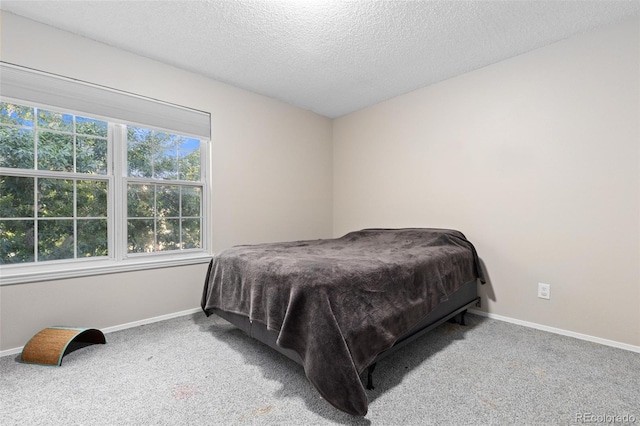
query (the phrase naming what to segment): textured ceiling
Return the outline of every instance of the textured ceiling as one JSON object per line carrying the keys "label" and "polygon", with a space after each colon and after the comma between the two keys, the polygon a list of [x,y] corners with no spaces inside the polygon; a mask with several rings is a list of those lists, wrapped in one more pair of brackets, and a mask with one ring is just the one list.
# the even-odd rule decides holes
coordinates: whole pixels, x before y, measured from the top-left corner
{"label": "textured ceiling", "polygon": [[332,118],[357,110],[384,100],[537,48],[594,28],[640,14],[640,0],[617,1],[613,0],[585,1],[564,0],[468,1],[329,1],[316,0],[264,1],[19,1],[1,0],[1,9],[132,52],[290,103]]}

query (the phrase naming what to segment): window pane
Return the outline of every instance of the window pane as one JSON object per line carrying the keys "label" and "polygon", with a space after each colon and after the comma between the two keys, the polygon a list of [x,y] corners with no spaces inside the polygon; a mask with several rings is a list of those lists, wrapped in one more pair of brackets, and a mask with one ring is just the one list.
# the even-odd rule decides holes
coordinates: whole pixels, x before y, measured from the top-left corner
{"label": "window pane", "polygon": [[158,217],[179,217],[180,197],[179,187],[164,185],[157,185],[157,200],[156,209]]}
{"label": "window pane", "polygon": [[45,132],[38,132],[37,150],[38,160],[38,169],[42,170],[61,171],[73,171],[73,160],[74,156],[73,143],[73,135]]}
{"label": "window pane", "polygon": [[34,169],[34,130],[12,128],[3,126],[0,129],[0,167],[30,169]]}
{"label": "window pane", "polygon": [[154,217],[154,185],[138,184],[129,184],[127,194],[127,211],[128,217]]}
{"label": "window pane", "polygon": [[180,248],[180,231],[179,226],[180,222],[179,219],[159,219],[157,222],[157,228],[158,236],[157,240],[158,244],[157,250],[161,251],[172,250],[176,250]]}
{"label": "window pane", "polygon": [[127,144],[127,164],[128,176],[135,177],[152,177],[152,164],[153,146],[152,133],[150,130],[128,126],[127,131],[128,146]]}
{"label": "window pane", "polygon": [[38,260],[44,260],[70,259],[74,258],[74,231],[73,220],[38,220]]}
{"label": "window pane", "polygon": [[78,220],[77,226],[78,236],[78,257],[108,256],[108,244],[107,221],[106,219],[99,219],[97,220]]}
{"label": "window pane", "polygon": [[108,122],[89,118],[81,117],[77,116],[76,119],[76,133],[81,134],[96,136],[107,137],[108,127]]}
{"label": "window pane", "polygon": [[73,129],[73,115],[50,111],[42,110],[38,110],[38,120],[37,125],[41,128],[46,128],[51,130],[66,131],[71,132]]}
{"label": "window pane", "polygon": [[28,218],[34,216],[34,178],[6,176],[0,176],[0,218]]}
{"label": "window pane", "polygon": [[200,219],[182,219],[182,235],[183,247],[184,249],[199,248],[201,247],[200,238]]}
{"label": "window pane", "polygon": [[184,137],[179,135],[161,132],[153,130],[135,127],[128,127],[127,131],[128,145],[128,176],[135,177],[149,177],[166,180],[184,180],[197,181],[201,180],[200,159],[200,143],[198,139]]}
{"label": "window pane", "polygon": [[127,244],[129,253],[133,253],[150,252],[154,251],[155,242],[154,235],[154,219],[130,219],[128,222],[128,240]]}
{"label": "window pane", "polygon": [[105,217],[107,214],[107,197],[108,191],[107,186],[107,182],[89,181],[83,181],[79,180],[77,183],[77,217]]}
{"label": "window pane", "polygon": [[0,220],[0,264],[34,262],[34,220],[16,220],[12,221],[4,220]]}
{"label": "window pane", "polygon": [[84,173],[107,174],[107,140],[80,136],[76,136],[76,171],[79,173]]}
{"label": "window pane", "polygon": [[73,217],[73,180],[39,178],[38,181],[38,217]]}
{"label": "window pane", "polygon": [[182,216],[185,217],[194,216],[199,217],[201,210],[201,188],[187,187],[182,187]]}
{"label": "window pane", "polygon": [[33,108],[16,104],[1,102],[0,105],[0,123],[4,123],[22,126],[33,127]]}

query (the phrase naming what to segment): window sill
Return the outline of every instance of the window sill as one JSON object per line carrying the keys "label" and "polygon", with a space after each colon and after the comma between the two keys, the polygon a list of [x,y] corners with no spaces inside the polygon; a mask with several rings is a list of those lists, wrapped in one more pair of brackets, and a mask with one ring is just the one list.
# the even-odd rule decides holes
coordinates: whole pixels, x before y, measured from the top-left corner
{"label": "window sill", "polygon": [[113,260],[105,260],[68,263],[59,263],[43,265],[18,267],[6,266],[0,266],[0,286],[30,283],[109,274],[190,265],[208,263],[212,257],[207,253],[197,253],[197,254],[173,256],[151,256],[143,259],[139,257],[117,262]]}

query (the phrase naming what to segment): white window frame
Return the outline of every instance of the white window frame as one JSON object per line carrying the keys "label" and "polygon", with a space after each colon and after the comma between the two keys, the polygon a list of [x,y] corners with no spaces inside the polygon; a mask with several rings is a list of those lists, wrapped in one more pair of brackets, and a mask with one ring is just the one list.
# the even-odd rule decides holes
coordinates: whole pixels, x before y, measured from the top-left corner
{"label": "white window frame", "polygon": [[[127,253],[127,162],[127,125],[133,125],[175,134],[181,134],[173,130],[136,123],[130,123],[84,111],[79,111],[1,95],[2,102],[13,103],[103,120],[109,123],[107,139],[109,170],[106,176],[100,176],[100,180],[107,180],[110,189],[108,193],[108,239],[109,257],[55,260],[32,263],[0,265],[0,286],[74,278],[132,271],[206,263],[210,261],[212,255],[211,224],[211,141],[200,137],[200,163],[202,176],[201,223],[200,231],[202,247],[198,249],[134,254]],[[47,171],[35,170],[27,174],[41,177],[47,175]],[[171,180],[165,180],[166,184],[171,184]],[[76,173],[74,179],[80,177]]]}

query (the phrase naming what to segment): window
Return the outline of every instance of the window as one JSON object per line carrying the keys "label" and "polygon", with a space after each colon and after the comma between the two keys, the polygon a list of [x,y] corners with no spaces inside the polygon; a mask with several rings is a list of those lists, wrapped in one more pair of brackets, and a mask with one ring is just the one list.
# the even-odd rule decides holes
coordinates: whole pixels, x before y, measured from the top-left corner
{"label": "window", "polygon": [[113,120],[1,99],[0,104],[0,264],[4,269],[50,265],[77,265],[87,261],[118,262],[154,259],[155,264],[164,255],[207,254],[207,243],[203,239],[206,223],[204,211],[208,188],[205,173],[207,166],[207,141],[157,129],[131,125]]}
{"label": "window", "polygon": [[0,179],[0,264],[38,262],[52,260],[108,256],[108,221],[107,198],[110,184],[107,178],[107,122],[32,107],[2,102],[0,106]]}
{"label": "window", "polygon": [[172,134],[136,127],[127,127],[127,253],[156,252],[173,250],[196,249],[202,248],[200,226],[202,217],[201,210],[203,185],[202,184],[200,140],[182,137]]}

